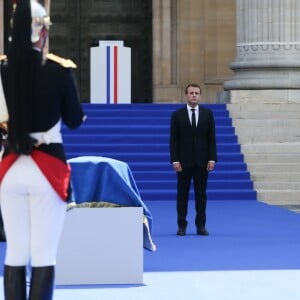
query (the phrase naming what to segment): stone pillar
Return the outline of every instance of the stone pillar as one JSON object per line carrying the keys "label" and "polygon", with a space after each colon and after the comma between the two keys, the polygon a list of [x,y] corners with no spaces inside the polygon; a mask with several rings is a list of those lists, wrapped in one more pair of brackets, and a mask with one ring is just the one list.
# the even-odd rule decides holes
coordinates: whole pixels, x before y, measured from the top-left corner
{"label": "stone pillar", "polygon": [[154,0],[153,3],[153,46],[154,74],[155,84],[163,85],[170,84],[171,80],[171,55],[170,57],[171,49],[171,30],[170,32],[171,24],[171,0]]}
{"label": "stone pillar", "polygon": [[177,26],[177,0],[152,0],[153,12],[153,83],[154,87],[153,90],[154,102],[165,102],[167,98],[176,101],[182,99],[181,94],[181,87],[178,87],[177,82]]}
{"label": "stone pillar", "polygon": [[[287,98],[293,102],[299,102],[298,98],[300,95],[300,1],[296,0],[262,0],[258,1],[248,0],[236,0],[237,24],[237,32],[236,57],[229,67],[235,72],[233,78],[224,82],[224,89],[228,91],[241,90],[273,90],[278,98]],[[265,96],[260,93],[255,95],[262,98]]]}

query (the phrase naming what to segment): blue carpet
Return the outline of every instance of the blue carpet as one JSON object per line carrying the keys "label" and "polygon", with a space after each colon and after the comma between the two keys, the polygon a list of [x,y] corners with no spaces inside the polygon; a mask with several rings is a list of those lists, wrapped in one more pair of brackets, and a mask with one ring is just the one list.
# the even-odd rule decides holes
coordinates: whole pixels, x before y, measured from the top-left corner
{"label": "blue carpet", "polygon": [[145,253],[145,271],[188,271],[211,270],[255,270],[278,269],[300,269],[300,215],[282,208],[255,201],[235,201],[226,200],[222,201],[209,201],[207,211],[208,218],[207,226],[210,233],[209,237],[196,236],[193,213],[194,209],[193,202],[190,202],[189,224],[186,237],[179,237],[175,235],[177,227],[176,222],[175,203],[169,202],[146,202],[153,215],[153,239],[157,246],[157,253]]}
{"label": "blue carpet", "polygon": [[[170,201],[151,201],[146,203],[153,215],[153,238],[158,247],[156,252],[144,251],[144,284],[138,285],[61,286],[57,286],[54,299],[59,300],[87,300],[114,299],[118,300],[171,299],[179,300],[183,297],[190,300],[202,299],[209,300],[298,300],[300,296],[298,285],[300,274],[300,215],[280,207],[272,206],[254,201],[209,201],[207,210],[208,216],[207,226],[210,232],[210,237],[196,236],[193,221],[193,202],[190,202],[189,224],[186,236],[180,237],[176,236],[175,204]],[[0,258],[3,263],[5,243],[0,243]],[[0,285],[0,295],[2,295],[2,285]]]}

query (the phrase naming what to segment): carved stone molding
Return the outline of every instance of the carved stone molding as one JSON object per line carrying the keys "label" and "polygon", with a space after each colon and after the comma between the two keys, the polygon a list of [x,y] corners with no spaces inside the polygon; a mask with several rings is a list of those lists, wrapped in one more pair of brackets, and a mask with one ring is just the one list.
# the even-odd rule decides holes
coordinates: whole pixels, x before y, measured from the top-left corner
{"label": "carved stone molding", "polygon": [[229,66],[235,73],[232,79],[224,82],[224,90],[247,89],[300,89],[300,3],[296,0],[278,0],[274,1],[264,0],[257,1],[247,0],[236,0],[237,28],[236,59]]}

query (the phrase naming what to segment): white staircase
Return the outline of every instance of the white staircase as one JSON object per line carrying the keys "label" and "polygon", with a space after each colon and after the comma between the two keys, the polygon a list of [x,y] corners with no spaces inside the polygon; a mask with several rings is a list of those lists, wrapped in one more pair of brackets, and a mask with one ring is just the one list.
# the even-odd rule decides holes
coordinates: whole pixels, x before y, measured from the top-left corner
{"label": "white staircase", "polygon": [[296,210],[300,208],[300,103],[248,103],[235,103],[227,105],[231,116],[246,163],[258,195],[258,200],[271,204],[287,206]]}

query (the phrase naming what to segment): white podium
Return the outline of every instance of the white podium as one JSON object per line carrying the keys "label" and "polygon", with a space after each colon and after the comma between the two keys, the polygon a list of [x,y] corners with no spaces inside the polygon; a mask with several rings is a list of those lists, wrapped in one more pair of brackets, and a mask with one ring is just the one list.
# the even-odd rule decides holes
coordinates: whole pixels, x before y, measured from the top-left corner
{"label": "white podium", "polygon": [[91,47],[90,52],[90,102],[93,103],[115,104],[122,103],[131,103],[131,49],[123,46],[123,41],[99,41],[99,47]]}
{"label": "white podium", "polygon": [[115,208],[74,208],[67,212],[65,223],[57,255],[56,274],[56,285],[81,285],[104,284],[141,284],[143,280],[143,211],[142,207],[119,207]]}

